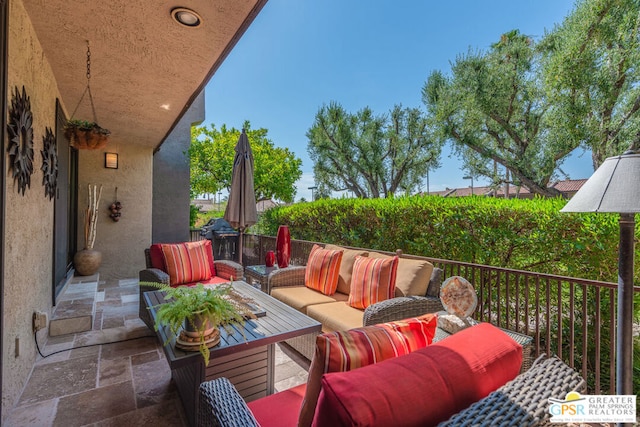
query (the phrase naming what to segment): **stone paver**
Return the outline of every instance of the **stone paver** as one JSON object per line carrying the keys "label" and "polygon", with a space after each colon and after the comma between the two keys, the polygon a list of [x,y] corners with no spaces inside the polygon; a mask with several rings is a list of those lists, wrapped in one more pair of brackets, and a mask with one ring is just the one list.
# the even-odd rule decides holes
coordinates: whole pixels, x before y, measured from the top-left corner
{"label": "stone paver", "polygon": [[[37,336],[44,355],[62,351],[45,358],[39,356],[17,406],[8,412],[2,425],[20,427],[65,426],[122,427],[149,425],[172,427],[187,427],[187,419],[180,401],[160,342],[138,317],[137,279],[98,281],[97,276],[74,278],[76,286],[97,289],[96,309],[92,331],[53,337]],[[276,392],[306,382],[307,372],[291,360],[296,356],[276,346]]]}

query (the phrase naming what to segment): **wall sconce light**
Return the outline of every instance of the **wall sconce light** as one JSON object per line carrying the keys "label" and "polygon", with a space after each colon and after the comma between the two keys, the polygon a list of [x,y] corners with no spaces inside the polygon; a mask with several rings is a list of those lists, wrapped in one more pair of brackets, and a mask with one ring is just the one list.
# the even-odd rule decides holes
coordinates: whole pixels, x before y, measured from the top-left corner
{"label": "wall sconce light", "polygon": [[107,153],[109,152],[105,153],[105,168],[118,169],[118,154],[116,153]]}

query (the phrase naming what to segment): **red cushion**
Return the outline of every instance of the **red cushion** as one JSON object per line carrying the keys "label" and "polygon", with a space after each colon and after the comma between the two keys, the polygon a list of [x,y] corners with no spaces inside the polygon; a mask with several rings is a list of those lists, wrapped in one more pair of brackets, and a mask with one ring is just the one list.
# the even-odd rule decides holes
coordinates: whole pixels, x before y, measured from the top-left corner
{"label": "red cushion", "polygon": [[518,375],[522,361],[522,347],[502,331],[486,322],[467,329],[437,343],[406,355],[351,371],[325,374],[322,380],[322,387],[313,422],[313,426],[351,426],[355,425],[382,426],[400,425],[407,426],[435,425],[484,397]]}
{"label": "red cushion", "polygon": [[189,287],[197,285],[198,283],[202,283],[204,285],[214,285],[224,283],[229,283],[229,280],[227,279],[222,278],[218,276],[213,276],[207,280],[203,280],[181,284],[171,285],[172,287],[185,286],[189,286]]}
{"label": "red cushion", "polygon": [[304,395],[306,383],[248,403],[246,403],[261,427],[275,426],[280,427],[297,426],[298,420],[298,411]]}
{"label": "red cushion", "polygon": [[161,244],[151,244],[150,249],[151,267],[159,269],[166,272],[166,267],[164,263],[164,256],[161,248]]}

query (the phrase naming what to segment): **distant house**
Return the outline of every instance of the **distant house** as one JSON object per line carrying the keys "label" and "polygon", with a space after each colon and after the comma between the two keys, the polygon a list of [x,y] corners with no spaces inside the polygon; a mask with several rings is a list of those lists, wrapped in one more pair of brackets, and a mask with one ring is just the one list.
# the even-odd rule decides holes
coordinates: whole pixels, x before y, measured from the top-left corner
{"label": "distant house", "polygon": [[278,206],[273,200],[267,199],[266,200],[262,200],[258,201],[256,205],[258,214],[259,213],[261,213],[271,208]]}
{"label": "distant house", "polygon": [[[456,189],[448,189],[440,191],[430,192],[429,195],[438,195],[444,197],[462,197],[474,195],[504,198],[508,190],[507,198],[533,198],[534,194],[525,187],[518,187],[511,185],[509,186],[502,186],[496,190],[488,186],[455,188]],[[571,198],[585,183],[588,179],[579,179],[577,180],[564,180],[553,183],[550,187],[558,190],[567,199]]]}

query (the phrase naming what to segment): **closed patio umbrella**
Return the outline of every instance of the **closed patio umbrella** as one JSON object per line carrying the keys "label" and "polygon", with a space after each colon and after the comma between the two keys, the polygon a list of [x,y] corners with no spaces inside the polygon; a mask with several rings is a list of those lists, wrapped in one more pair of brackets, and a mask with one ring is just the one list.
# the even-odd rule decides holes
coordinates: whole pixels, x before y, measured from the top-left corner
{"label": "closed patio umbrella", "polygon": [[239,238],[239,263],[242,264],[243,232],[250,226],[257,222],[257,215],[256,202],[254,190],[254,166],[253,155],[245,129],[243,129],[235,148],[236,154],[235,154],[230,191],[227,206],[225,211],[224,218],[232,227],[237,228],[240,233]]}

